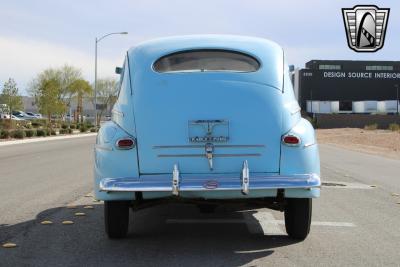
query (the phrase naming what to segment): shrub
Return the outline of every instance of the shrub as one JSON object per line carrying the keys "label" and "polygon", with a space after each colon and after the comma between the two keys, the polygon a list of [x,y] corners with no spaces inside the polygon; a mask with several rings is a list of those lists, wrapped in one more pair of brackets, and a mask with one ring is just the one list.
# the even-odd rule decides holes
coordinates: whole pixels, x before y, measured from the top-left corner
{"label": "shrub", "polygon": [[63,129],[67,129],[68,127],[68,125],[66,124],[62,124],[61,127]]}
{"label": "shrub", "polygon": [[64,123],[62,123],[58,121],[54,122],[52,124],[53,129],[54,128],[61,128]]}
{"label": "shrub", "polygon": [[0,139],[8,139],[10,135],[10,132],[7,130],[4,129],[0,131]]}
{"label": "shrub", "polygon": [[47,131],[44,129],[38,129],[37,132],[37,136],[47,136]]}
{"label": "shrub", "polygon": [[83,133],[88,131],[87,127],[85,125],[81,125],[79,129],[81,133],[82,132]]}
{"label": "shrub", "polygon": [[26,137],[31,137],[36,136],[36,130],[28,129],[30,130],[25,130]]}
{"label": "shrub", "polygon": [[49,128],[47,132],[48,132],[48,135],[56,135],[56,131],[53,129],[50,130]]}
{"label": "shrub", "polygon": [[35,119],[30,122],[32,122],[32,126],[35,128],[39,128],[38,127],[46,125],[46,120],[44,119]]}
{"label": "shrub", "polygon": [[59,134],[71,134],[73,132],[72,129],[68,129],[70,128],[66,129],[61,129],[59,130]]}
{"label": "shrub", "polygon": [[391,125],[390,123],[388,129],[392,131],[399,131],[400,129],[400,125],[395,123],[391,123]]}
{"label": "shrub", "polygon": [[14,138],[19,139],[23,139],[26,135],[24,130],[18,129],[13,131],[12,130],[11,136]]}
{"label": "shrub", "polygon": [[70,127],[70,129],[76,129],[76,125],[75,124],[71,124]]}
{"label": "shrub", "polygon": [[86,126],[87,128],[91,128],[95,126],[90,122],[86,122]]}
{"label": "shrub", "polygon": [[73,130],[69,128],[70,129],[67,129],[68,134],[72,134],[73,132]]}
{"label": "shrub", "polygon": [[365,125],[364,129],[367,130],[376,130],[378,128],[378,124],[376,123],[372,123],[374,124]]}
{"label": "shrub", "polygon": [[97,132],[97,129],[96,128],[92,128],[91,127],[90,132]]}

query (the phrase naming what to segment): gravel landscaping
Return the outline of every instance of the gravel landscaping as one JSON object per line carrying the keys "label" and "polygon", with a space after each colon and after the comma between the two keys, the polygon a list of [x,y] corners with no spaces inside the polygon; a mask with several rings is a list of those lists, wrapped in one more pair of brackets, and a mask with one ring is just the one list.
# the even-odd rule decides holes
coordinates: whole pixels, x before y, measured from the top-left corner
{"label": "gravel landscaping", "polygon": [[373,154],[395,159],[400,159],[400,131],[380,130],[368,130],[357,128],[339,128],[335,129],[316,129],[318,144],[329,144],[352,150]]}

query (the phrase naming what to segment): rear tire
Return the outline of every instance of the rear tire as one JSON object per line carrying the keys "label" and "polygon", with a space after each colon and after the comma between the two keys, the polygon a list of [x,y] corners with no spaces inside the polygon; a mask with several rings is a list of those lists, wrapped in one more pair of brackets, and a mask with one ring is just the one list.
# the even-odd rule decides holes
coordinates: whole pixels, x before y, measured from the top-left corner
{"label": "rear tire", "polygon": [[129,220],[129,201],[104,201],[104,212],[105,226],[105,230],[109,238],[113,239],[116,238],[125,238],[128,232]]}
{"label": "rear tire", "polygon": [[289,236],[294,239],[300,240],[304,240],[307,236],[309,234],[311,222],[312,212],[312,199],[308,198],[288,198],[284,213],[285,219],[285,225],[286,231]]}

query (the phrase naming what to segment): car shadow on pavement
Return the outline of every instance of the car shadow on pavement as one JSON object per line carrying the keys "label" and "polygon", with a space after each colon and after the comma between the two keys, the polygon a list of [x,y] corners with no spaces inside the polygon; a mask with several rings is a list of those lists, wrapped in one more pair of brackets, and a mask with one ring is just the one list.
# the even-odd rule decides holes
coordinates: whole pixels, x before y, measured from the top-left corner
{"label": "car shadow on pavement", "polygon": [[[274,248],[295,244],[297,242],[284,235],[277,235],[265,236],[261,234],[251,234],[245,223],[239,223],[243,218],[243,211],[239,212],[231,209],[218,209],[214,214],[201,214],[194,205],[173,204],[154,207],[130,213],[130,229],[127,239],[109,240],[104,232],[103,211],[103,204],[93,204],[92,208],[82,205],[72,209],[64,207],[60,207],[43,211],[33,220],[13,225],[0,225],[0,242],[12,242],[17,244],[16,248],[5,249],[0,247],[0,256],[3,266],[30,265],[35,266],[43,265],[96,266],[208,266],[235,266],[247,264],[257,265],[257,260],[270,256],[274,253]],[[52,224],[40,224],[45,220],[51,221]],[[74,224],[62,224],[67,220]],[[75,213],[85,213],[79,216]],[[245,216],[251,220],[252,216]],[[259,222],[255,218],[253,223]]]}

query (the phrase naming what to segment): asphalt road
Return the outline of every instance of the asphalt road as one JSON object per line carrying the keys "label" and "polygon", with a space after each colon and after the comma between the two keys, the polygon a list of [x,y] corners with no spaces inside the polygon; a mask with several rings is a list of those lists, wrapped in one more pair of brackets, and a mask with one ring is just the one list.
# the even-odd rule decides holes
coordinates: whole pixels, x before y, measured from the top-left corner
{"label": "asphalt road", "polygon": [[[391,195],[400,191],[400,161],[345,150],[329,146],[321,146],[322,176],[327,185],[322,188],[322,197],[314,201],[313,212],[313,225],[309,236],[304,242],[296,242],[285,236],[282,213],[265,209],[249,210],[237,210],[229,205],[220,207],[214,214],[201,214],[195,206],[174,204],[155,207],[132,213],[129,238],[122,240],[108,240],[103,232],[103,203],[95,202],[88,194],[91,190],[93,136],[76,139],[0,147],[0,244],[7,241],[16,243],[18,247],[10,249],[0,248],[0,266],[242,266],[400,266],[400,203],[400,197]],[[52,220],[52,225],[39,224],[44,220]],[[65,220],[75,221],[72,225],[60,224]],[[84,212],[87,216],[75,216],[75,212]],[[95,209],[84,209],[88,205],[92,205]],[[76,209],[65,208],[75,204]]]}

